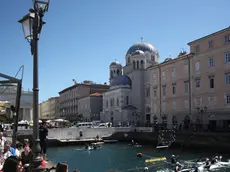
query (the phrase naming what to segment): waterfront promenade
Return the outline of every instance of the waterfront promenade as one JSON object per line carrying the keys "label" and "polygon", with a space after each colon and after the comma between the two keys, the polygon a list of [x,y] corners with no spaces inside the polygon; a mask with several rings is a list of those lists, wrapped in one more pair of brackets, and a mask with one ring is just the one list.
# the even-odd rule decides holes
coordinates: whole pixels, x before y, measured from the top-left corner
{"label": "waterfront promenade", "polygon": [[[154,128],[150,127],[111,127],[107,128],[87,128],[83,129],[75,128],[61,128],[49,129],[48,140],[49,138],[49,147],[56,146],[62,146],[75,145],[89,143],[96,141],[96,136],[98,136],[104,140],[111,140],[126,141],[137,140],[144,143],[149,144],[156,144],[158,140],[158,133],[154,131]],[[206,131],[206,132],[187,130],[189,131],[176,131],[176,143],[184,146],[190,148],[198,146],[199,147],[225,148],[230,150],[230,145],[228,144],[230,141],[230,137],[229,133],[218,132],[214,132]],[[26,138],[32,139],[32,132],[31,128],[26,130],[19,130],[17,136],[20,141]],[[9,136],[13,133],[8,131],[7,135]],[[83,132],[81,137],[80,132]]]}

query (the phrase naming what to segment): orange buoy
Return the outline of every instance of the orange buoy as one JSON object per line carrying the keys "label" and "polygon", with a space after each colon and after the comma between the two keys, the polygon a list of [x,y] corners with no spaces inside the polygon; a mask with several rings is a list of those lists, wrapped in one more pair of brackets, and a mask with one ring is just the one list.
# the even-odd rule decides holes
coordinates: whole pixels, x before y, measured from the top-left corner
{"label": "orange buoy", "polygon": [[138,154],[137,152],[137,157],[142,157],[143,154],[140,152]]}

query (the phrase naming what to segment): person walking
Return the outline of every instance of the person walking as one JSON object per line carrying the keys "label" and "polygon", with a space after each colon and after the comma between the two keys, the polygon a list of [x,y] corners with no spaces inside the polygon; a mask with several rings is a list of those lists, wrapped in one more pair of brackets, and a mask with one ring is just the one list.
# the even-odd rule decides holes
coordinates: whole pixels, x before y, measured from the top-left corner
{"label": "person walking", "polygon": [[3,135],[3,132],[0,132],[0,143],[1,145],[0,146],[4,147],[4,142],[5,144],[6,139]]}
{"label": "person walking", "polygon": [[48,130],[46,126],[46,122],[44,121],[42,121],[42,123],[39,128],[39,137],[40,141],[41,153],[43,157],[43,158],[46,162],[46,156],[47,146],[47,142]]}

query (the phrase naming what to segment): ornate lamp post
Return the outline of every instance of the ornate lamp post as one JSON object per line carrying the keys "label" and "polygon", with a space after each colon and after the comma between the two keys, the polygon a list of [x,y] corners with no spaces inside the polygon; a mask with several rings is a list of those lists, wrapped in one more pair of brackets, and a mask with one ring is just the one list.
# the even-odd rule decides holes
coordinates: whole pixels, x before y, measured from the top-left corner
{"label": "ornate lamp post", "polygon": [[27,39],[31,46],[31,53],[33,56],[33,130],[34,142],[32,150],[33,150],[34,156],[32,162],[30,166],[30,171],[37,172],[45,171],[45,169],[40,165],[42,160],[40,153],[41,152],[39,136],[39,125],[38,104],[38,90],[39,92],[38,85],[38,46],[39,34],[41,33],[42,27],[45,23],[43,20],[44,13],[48,11],[49,5],[49,1],[51,0],[33,0],[33,9],[30,9],[30,13],[25,16],[20,20],[18,22],[22,24],[22,26],[25,38]]}

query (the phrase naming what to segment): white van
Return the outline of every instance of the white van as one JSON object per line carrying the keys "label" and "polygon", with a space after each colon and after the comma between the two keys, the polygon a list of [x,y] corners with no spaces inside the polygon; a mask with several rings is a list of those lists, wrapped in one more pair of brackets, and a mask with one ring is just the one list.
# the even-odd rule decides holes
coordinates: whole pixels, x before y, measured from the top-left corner
{"label": "white van", "polygon": [[82,123],[77,123],[76,127],[79,128],[92,128],[93,127],[93,123],[91,122],[80,122]]}

